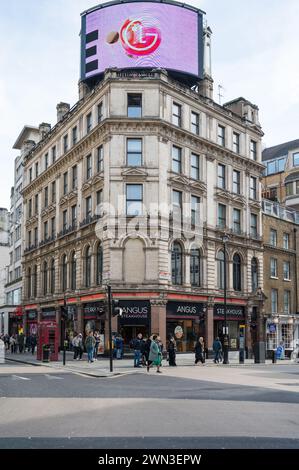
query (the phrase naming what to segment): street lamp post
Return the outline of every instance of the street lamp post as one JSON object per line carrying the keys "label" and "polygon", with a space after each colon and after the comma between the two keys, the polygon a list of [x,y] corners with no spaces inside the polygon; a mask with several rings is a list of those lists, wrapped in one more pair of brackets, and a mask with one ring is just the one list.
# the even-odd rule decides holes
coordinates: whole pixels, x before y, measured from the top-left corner
{"label": "street lamp post", "polygon": [[107,287],[108,305],[108,309],[109,337],[109,348],[110,366],[110,372],[113,372],[113,359],[112,340],[112,294],[111,287],[108,283]]}
{"label": "street lamp post", "polygon": [[226,235],[225,234],[222,238],[223,245],[224,249],[224,299],[224,328],[223,335],[224,333],[223,346],[223,354],[224,352],[223,364],[229,364],[228,351],[229,353],[229,339],[227,323],[227,257],[226,244],[230,238]]}

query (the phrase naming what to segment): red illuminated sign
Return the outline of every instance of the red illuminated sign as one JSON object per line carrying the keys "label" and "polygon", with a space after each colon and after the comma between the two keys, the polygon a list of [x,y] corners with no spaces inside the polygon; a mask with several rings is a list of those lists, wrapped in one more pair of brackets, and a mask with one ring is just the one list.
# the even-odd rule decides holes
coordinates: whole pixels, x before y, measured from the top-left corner
{"label": "red illuminated sign", "polygon": [[122,44],[124,48],[129,55],[134,55],[141,56],[148,55],[153,53],[157,50],[161,43],[161,33],[159,29],[153,26],[149,27],[143,24],[142,20],[133,20],[127,19],[121,29],[120,35]]}

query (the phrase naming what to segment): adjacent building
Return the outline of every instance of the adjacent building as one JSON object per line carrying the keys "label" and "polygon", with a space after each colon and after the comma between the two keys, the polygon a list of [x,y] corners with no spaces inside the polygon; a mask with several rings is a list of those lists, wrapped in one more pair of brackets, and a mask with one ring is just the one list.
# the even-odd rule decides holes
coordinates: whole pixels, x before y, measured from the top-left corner
{"label": "adjacent building", "polygon": [[265,149],[262,154],[262,160],[266,167],[263,179],[263,198],[274,201],[298,211],[299,207],[299,139],[288,142],[284,143]]}
{"label": "adjacent building", "polygon": [[[114,319],[114,330],[122,333],[126,343],[139,332],[146,334],[158,331],[165,344],[168,333],[177,335],[179,351],[193,351],[194,341],[199,333],[205,335],[207,347],[211,348],[214,337],[222,334],[224,319],[224,248],[222,237],[227,234],[228,319],[231,350],[238,350],[240,325],[247,325],[247,347],[251,348],[249,313],[253,307],[260,308],[254,292],[263,285],[262,217],[261,208],[261,138],[263,134],[258,119],[258,108],[241,97],[221,107],[213,101],[210,90],[206,96],[175,80],[165,71],[154,70],[140,74],[113,69],[106,72],[102,80],[91,89],[80,87],[80,101],[71,109],[64,103],[58,105],[58,122],[30,152],[25,158],[24,205],[24,229],[25,247],[23,263],[25,326],[27,331],[33,321],[56,320],[62,339],[76,332],[96,328],[106,335],[107,325],[103,301],[106,297],[105,282],[109,282],[124,311],[123,319]],[[69,318],[65,322],[61,316],[64,305],[68,306]],[[207,77],[204,82],[211,91],[211,79]]]}
{"label": "adjacent building", "polygon": [[7,273],[7,267],[9,263],[9,217],[10,215],[7,209],[3,208],[0,208],[0,334],[1,334],[7,331],[7,317],[5,314],[5,308],[6,300],[4,288],[6,283]]}
{"label": "adjacent building", "polygon": [[271,201],[263,200],[263,207],[264,252],[264,293],[266,297],[264,310],[266,323],[265,326],[265,333],[267,348],[269,355],[274,351],[282,340],[284,342],[286,353],[289,357],[299,339],[298,289],[298,256],[297,252],[299,240],[298,237],[298,213]]}
{"label": "adjacent building", "polygon": [[22,130],[13,148],[20,151],[20,155],[15,158],[14,167],[14,185],[11,190],[11,199],[9,226],[9,260],[7,264],[5,287],[5,306],[3,310],[5,318],[5,332],[11,334],[18,334],[23,328],[22,293],[22,259],[24,247],[23,228],[23,198],[22,193],[24,181],[23,182],[24,170],[24,158],[27,153],[41,138],[40,131],[37,127],[25,126]]}

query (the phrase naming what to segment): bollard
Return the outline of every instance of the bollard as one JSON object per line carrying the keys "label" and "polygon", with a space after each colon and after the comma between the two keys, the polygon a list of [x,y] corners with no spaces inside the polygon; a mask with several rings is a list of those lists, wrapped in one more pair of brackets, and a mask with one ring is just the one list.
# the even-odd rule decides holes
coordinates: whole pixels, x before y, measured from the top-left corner
{"label": "bollard", "polygon": [[277,351],[273,350],[272,359],[272,363],[276,363],[277,362],[276,359],[276,352]]}
{"label": "bollard", "polygon": [[239,351],[239,362],[240,364],[244,364],[245,360],[245,352],[243,349]]}

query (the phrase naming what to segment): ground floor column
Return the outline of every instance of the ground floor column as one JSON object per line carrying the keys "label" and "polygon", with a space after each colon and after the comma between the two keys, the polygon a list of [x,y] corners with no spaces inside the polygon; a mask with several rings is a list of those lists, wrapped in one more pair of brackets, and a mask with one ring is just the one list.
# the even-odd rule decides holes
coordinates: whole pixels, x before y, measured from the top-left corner
{"label": "ground floor column", "polygon": [[79,334],[80,333],[84,335],[84,318],[83,307],[81,303],[80,302],[77,306],[76,319],[74,323],[74,328],[75,332]]}
{"label": "ground floor column", "polygon": [[163,300],[151,300],[151,333],[159,335],[163,344],[165,349],[167,340],[166,335],[166,304],[167,302]]}
{"label": "ground floor column", "polygon": [[250,359],[252,358],[253,350],[252,338],[251,329],[252,306],[247,305],[245,309],[245,346],[247,353],[247,358]]}
{"label": "ground floor column", "polygon": [[205,320],[205,348],[210,352],[214,351],[213,350],[214,332],[214,300],[213,298],[209,298],[206,311]]}

